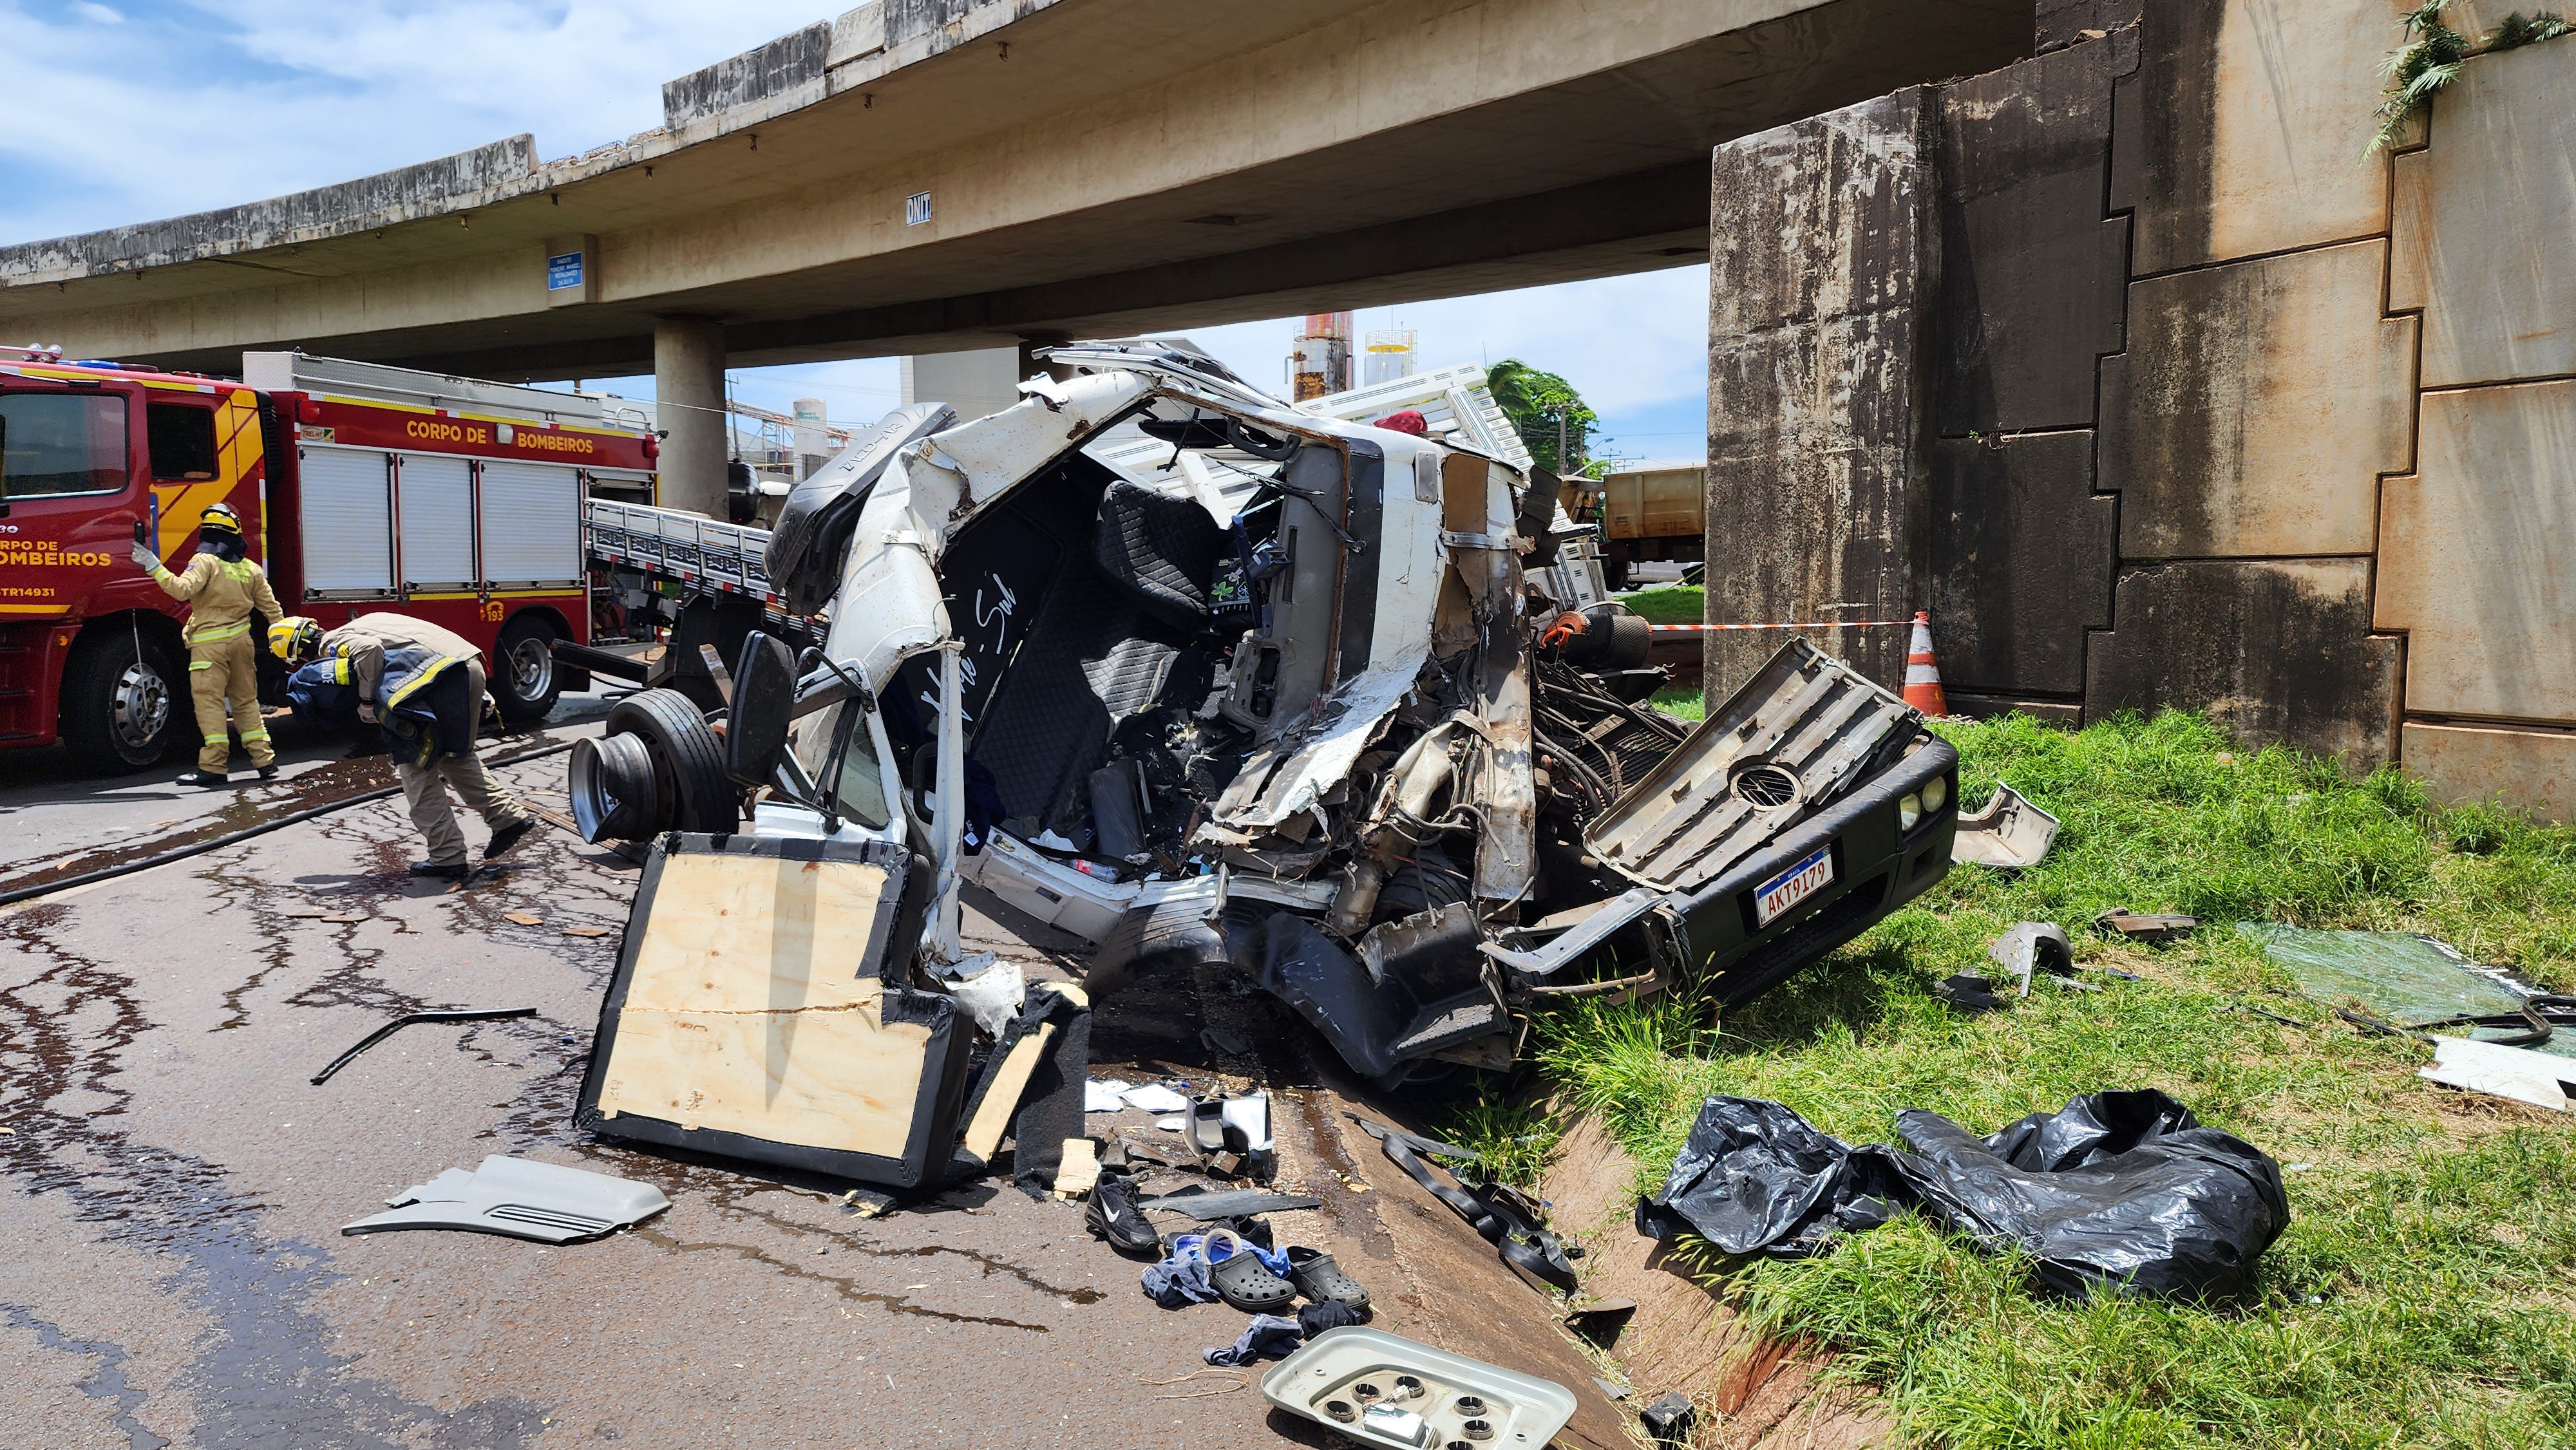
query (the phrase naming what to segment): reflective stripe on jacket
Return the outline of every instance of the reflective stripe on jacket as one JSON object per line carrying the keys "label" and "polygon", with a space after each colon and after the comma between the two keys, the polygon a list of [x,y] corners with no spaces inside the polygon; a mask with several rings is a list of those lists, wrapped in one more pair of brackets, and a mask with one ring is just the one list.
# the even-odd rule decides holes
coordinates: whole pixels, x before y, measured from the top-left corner
{"label": "reflective stripe on jacket", "polygon": [[175,573],[156,565],[151,576],[167,595],[190,603],[190,617],[182,633],[187,644],[210,643],[249,634],[254,613],[275,621],[285,615],[260,565],[249,560],[225,561],[209,551],[196,553],[183,573]]}

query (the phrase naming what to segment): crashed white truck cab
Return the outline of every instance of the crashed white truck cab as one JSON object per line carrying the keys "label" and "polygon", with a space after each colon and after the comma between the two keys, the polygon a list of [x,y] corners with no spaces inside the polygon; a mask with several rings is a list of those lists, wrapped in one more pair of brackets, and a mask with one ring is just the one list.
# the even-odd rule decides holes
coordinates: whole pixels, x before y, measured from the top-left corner
{"label": "crashed white truck cab", "polygon": [[[1202,354],[1162,342],[1062,346],[1013,408],[962,424],[936,403],[899,409],[797,488],[768,547],[768,577],[797,614],[829,610],[825,638],[802,656],[758,633],[742,648],[721,747],[666,732],[649,750],[655,775],[722,752],[736,786],[755,792],[750,837],[793,857],[838,842],[883,863],[883,910],[826,950],[870,953],[856,971],[933,997],[992,980],[960,943],[960,892],[969,884],[1091,944],[1087,982],[1096,995],[1139,968],[1225,965],[1292,1006],[1356,1072],[1379,1081],[1512,1062],[1532,1006],[1552,995],[1642,994],[1688,980],[1719,1001],[1742,1001],[1823,955],[1938,880],[1950,863],[1956,758],[1899,699],[1803,644],[1792,644],[1694,731],[1638,703],[1661,679],[1644,665],[1644,621],[1599,597],[1549,477],[1443,440],[1323,416],[1263,395]],[[633,812],[627,835],[738,831],[737,797],[683,780],[677,790],[630,788],[689,809]]]}

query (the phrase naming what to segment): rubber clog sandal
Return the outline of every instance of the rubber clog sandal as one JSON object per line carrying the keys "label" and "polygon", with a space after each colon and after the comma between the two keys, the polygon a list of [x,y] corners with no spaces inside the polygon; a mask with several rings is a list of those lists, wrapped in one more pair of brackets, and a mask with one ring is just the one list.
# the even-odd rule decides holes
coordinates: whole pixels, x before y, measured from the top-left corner
{"label": "rubber clog sandal", "polygon": [[1222,1300],[1241,1311],[1256,1314],[1275,1313],[1293,1303],[1298,1293],[1295,1284],[1272,1273],[1253,1250],[1233,1233],[1211,1234],[1205,1247],[1210,1265],[1210,1282]]}
{"label": "rubber clog sandal", "polygon": [[1331,1255],[1304,1246],[1291,1246],[1285,1251],[1291,1266],[1291,1283],[1308,1299],[1316,1302],[1337,1301],[1358,1309],[1365,1309],[1370,1302],[1367,1289],[1340,1268]]}

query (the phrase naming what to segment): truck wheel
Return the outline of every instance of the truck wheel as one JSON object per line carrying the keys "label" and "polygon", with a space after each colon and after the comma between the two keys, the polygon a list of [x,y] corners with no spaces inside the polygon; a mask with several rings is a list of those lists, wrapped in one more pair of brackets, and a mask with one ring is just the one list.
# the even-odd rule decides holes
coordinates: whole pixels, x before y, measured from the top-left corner
{"label": "truck wheel", "polygon": [[644,690],[615,704],[606,720],[606,735],[631,734],[641,739],[651,759],[655,788],[654,829],[710,833],[731,833],[739,824],[739,790],[726,775],[723,745],[694,703],[675,689]]}
{"label": "truck wheel", "polygon": [[1606,589],[1614,593],[1621,592],[1628,588],[1631,570],[1628,560],[1603,558],[1600,565]]}
{"label": "truck wheel", "polygon": [[551,650],[557,634],[545,617],[523,612],[506,624],[493,648],[493,671],[490,682],[500,714],[512,723],[527,723],[543,719],[553,710],[561,693],[561,680]]}
{"label": "truck wheel", "polygon": [[169,653],[154,641],[112,626],[90,630],[77,642],[66,665],[60,696],[59,734],[80,767],[94,774],[122,774],[149,767],[163,760],[177,744],[184,725],[193,726],[193,708],[178,683],[186,677]]}

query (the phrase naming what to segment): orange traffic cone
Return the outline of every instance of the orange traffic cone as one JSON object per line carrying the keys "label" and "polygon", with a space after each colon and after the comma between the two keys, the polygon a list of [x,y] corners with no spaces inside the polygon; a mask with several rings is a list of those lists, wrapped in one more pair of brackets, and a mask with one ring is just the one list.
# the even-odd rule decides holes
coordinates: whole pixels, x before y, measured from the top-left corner
{"label": "orange traffic cone", "polygon": [[1949,714],[1933,649],[1927,611],[1917,611],[1914,618],[1903,692],[1903,702],[1928,717],[1943,717]]}

